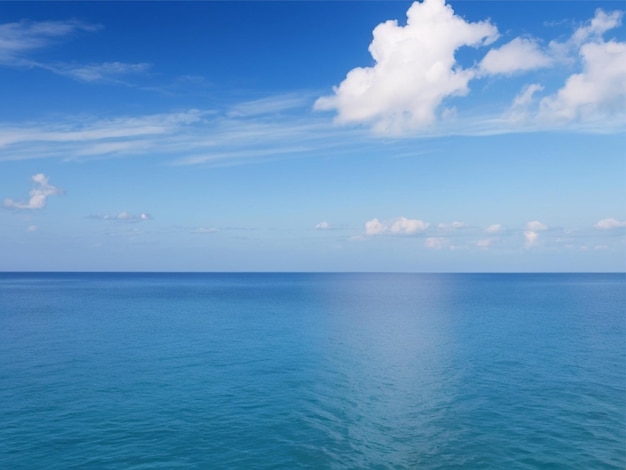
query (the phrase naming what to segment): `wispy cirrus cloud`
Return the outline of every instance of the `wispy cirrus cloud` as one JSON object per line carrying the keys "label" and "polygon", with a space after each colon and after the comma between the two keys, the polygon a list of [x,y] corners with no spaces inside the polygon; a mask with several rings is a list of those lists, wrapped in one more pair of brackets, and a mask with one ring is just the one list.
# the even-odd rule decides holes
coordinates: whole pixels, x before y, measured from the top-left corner
{"label": "wispy cirrus cloud", "polygon": [[132,74],[144,73],[150,68],[150,64],[144,63],[127,63],[115,61],[89,64],[72,64],[60,62],[50,62],[36,58],[36,52],[73,37],[80,33],[91,33],[101,30],[102,26],[88,23],[77,20],[36,22],[24,21],[0,24],[0,65],[15,68],[38,68],[84,82],[119,82],[122,77]]}
{"label": "wispy cirrus cloud", "polygon": [[5,208],[11,209],[26,210],[42,209],[46,206],[47,200],[50,196],[57,195],[62,193],[61,189],[49,183],[49,178],[41,172],[32,176],[32,180],[34,184],[34,188],[29,193],[29,199],[26,201],[20,201],[9,198],[5,199],[3,204]]}
{"label": "wispy cirrus cloud", "polygon": [[97,64],[74,65],[70,64],[39,65],[39,67],[44,68],[55,73],[69,77],[84,82],[117,82],[124,76],[143,73],[150,69],[151,64],[144,63],[104,62]]}
{"label": "wispy cirrus cloud", "polygon": [[296,109],[301,109],[310,104],[313,94],[304,92],[291,93],[269,96],[253,100],[241,102],[231,106],[227,112],[227,116],[234,118],[248,117],[279,113]]}
{"label": "wispy cirrus cloud", "polygon": [[28,52],[44,48],[63,38],[67,38],[72,35],[79,32],[92,32],[102,29],[100,25],[89,24],[78,20],[37,22],[24,20],[24,21],[0,24],[0,64],[12,66],[28,65],[31,63],[25,58]]}
{"label": "wispy cirrus cloud", "polygon": [[192,109],[182,112],[148,115],[136,117],[122,117],[111,119],[69,119],[65,122],[58,120],[54,122],[30,123],[22,125],[4,126],[0,133],[0,161],[50,157],[61,157],[67,159],[119,153],[125,154],[137,151],[148,151],[158,145],[151,145],[149,140],[161,136],[179,135],[183,129],[202,120],[206,112]]}
{"label": "wispy cirrus cloud", "polygon": [[[148,156],[174,166],[213,165],[248,163],[295,156],[326,154],[331,155],[344,149],[352,151],[368,147],[370,139],[361,129],[347,132],[338,129],[321,117],[297,116],[292,115],[277,117],[272,114],[230,118],[228,109],[191,110],[105,119],[86,116],[69,116],[51,121],[0,124],[0,162],[44,158],[59,158],[65,160],[98,159],[137,156]],[[305,109],[311,105],[309,100]]]}

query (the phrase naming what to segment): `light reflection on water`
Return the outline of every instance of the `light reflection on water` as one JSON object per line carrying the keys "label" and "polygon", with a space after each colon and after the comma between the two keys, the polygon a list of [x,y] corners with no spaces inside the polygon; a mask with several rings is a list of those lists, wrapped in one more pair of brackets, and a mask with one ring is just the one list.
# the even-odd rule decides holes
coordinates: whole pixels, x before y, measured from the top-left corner
{"label": "light reflection on water", "polygon": [[31,468],[51,466],[249,468],[535,468],[549,465],[565,468],[623,468],[626,462],[625,281],[621,275],[519,275],[263,274],[186,275],[164,274],[20,275],[2,274],[0,278],[0,391],[0,421],[7,425],[0,432],[0,468]]}

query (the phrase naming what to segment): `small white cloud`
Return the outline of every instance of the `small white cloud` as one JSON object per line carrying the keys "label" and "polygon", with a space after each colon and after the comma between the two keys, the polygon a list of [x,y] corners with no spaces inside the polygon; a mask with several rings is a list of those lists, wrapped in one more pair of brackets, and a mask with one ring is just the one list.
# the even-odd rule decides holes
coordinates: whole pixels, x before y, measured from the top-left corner
{"label": "small white cloud", "polygon": [[321,222],[315,225],[314,229],[317,230],[326,230],[330,229],[330,225],[328,222],[324,221]]}
{"label": "small white cloud", "polygon": [[37,231],[37,229],[38,229],[36,225],[32,225],[28,226],[28,227],[26,231],[29,233],[32,233]]}
{"label": "small white cloud", "polygon": [[375,218],[366,222],[365,226],[366,232],[365,230],[366,235],[376,235],[381,234],[387,231],[388,227],[380,222],[377,218]]}
{"label": "small white cloud", "polygon": [[390,228],[391,233],[398,234],[413,234],[425,230],[430,224],[417,219],[409,219],[405,217],[401,217],[392,221]]}
{"label": "small white cloud", "polygon": [[127,222],[131,223],[152,220],[152,216],[148,213],[133,214],[126,211],[122,211],[115,215],[94,215],[87,217],[89,218],[103,220],[111,220],[123,222]]}
{"label": "small white cloud", "polygon": [[523,233],[525,240],[525,246],[526,248],[530,248],[535,245],[536,242],[538,238],[538,234],[534,231],[528,230],[529,231],[524,231]]}
{"label": "small white cloud", "polygon": [[213,227],[198,227],[193,230],[193,233],[204,234],[209,234],[218,232],[218,229]]}
{"label": "small white cloud", "polygon": [[517,37],[510,42],[497,49],[491,49],[484,57],[479,66],[481,73],[486,74],[500,74],[509,75],[518,72],[530,70],[550,66],[553,62],[552,58],[545,54],[535,40],[522,38]]}
{"label": "small white cloud", "polygon": [[382,222],[375,218],[366,222],[365,226],[366,230],[366,235],[379,235],[385,233],[389,233],[395,235],[411,235],[425,230],[430,224],[417,219],[411,219],[404,217],[400,217],[390,221]]}
{"label": "small white cloud", "polygon": [[117,215],[112,217],[113,218],[119,220],[127,221],[130,220],[140,220],[142,216],[133,216],[129,213],[125,211],[118,213]]}
{"label": "small white cloud", "polygon": [[435,121],[438,108],[446,97],[464,95],[468,92],[468,82],[476,75],[472,69],[464,69],[456,62],[455,53],[462,46],[479,46],[493,42],[498,36],[497,28],[488,21],[471,23],[454,14],[453,9],[442,0],[425,0],[421,2],[414,2],[407,12],[407,24],[401,27],[395,19],[378,25],[374,30],[369,50],[376,64],[372,67],[358,67],[350,71],[342,83],[334,89],[333,95],[319,98],[313,107],[318,110],[337,110],[336,122],[340,124],[371,124],[377,134],[401,134],[409,130],[424,128]]}
{"label": "small white cloud", "polygon": [[11,209],[41,209],[45,207],[48,197],[62,193],[61,189],[54,186],[49,183],[49,178],[42,173],[39,173],[32,176],[32,180],[36,186],[29,192],[30,197],[28,202],[22,202],[7,198],[4,201],[4,207]]}
{"label": "small white cloud", "polygon": [[437,227],[442,230],[454,230],[465,227],[467,225],[463,222],[458,221],[454,221],[450,223],[439,223]]}
{"label": "small white cloud", "polygon": [[532,232],[547,230],[548,226],[540,222],[535,220],[527,223],[526,226],[529,231],[534,231]]}
{"label": "small white cloud", "polygon": [[498,233],[503,231],[504,230],[504,226],[500,224],[492,224],[485,229],[485,232],[490,233]]}
{"label": "small white cloud", "polygon": [[494,240],[492,239],[484,239],[480,240],[475,243],[477,247],[481,248],[486,250],[487,249],[492,245]]}
{"label": "small white cloud", "polygon": [[626,227],[626,221],[620,221],[614,218],[608,218],[598,221],[594,226],[594,228],[604,230],[609,230],[617,228]]}
{"label": "small white cloud", "polygon": [[442,249],[445,245],[446,244],[446,240],[445,238],[437,237],[430,237],[425,240],[424,245],[426,247],[430,249],[434,249],[438,250]]}

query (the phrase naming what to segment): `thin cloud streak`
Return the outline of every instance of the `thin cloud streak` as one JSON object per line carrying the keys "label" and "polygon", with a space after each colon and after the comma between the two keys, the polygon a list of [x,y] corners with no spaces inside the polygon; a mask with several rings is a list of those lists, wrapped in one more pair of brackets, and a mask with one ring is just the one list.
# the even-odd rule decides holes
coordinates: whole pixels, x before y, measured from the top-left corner
{"label": "thin cloud streak", "polygon": [[[321,116],[285,117],[278,119],[265,119],[258,116],[248,119],[227,117],[215,110],[191,109],[187,111],[101,120],[90,119],[83,116],[69,117],[64,121],[17,124],[7,123],[0,132],[0,162],[46,158],[72,160],[149,156],[167,161],[174,166],[211,163],[222,160],[252,160],[257,157],[278,156],[292,154],[316,156],[338,154],[381,146],[388,155],[396,145],[404,145],[412,140],[449,136],[486,136],[515,133],[546,132],[551,129],[534,125],[519,126],[507,119],[496,117],[456,119],[454,123],[445,123],[419,135],[381,140],[362,128],[340,129]],[[620,131],[619,124],[611,127],[602,122],[588,123],[578,125],[578,131],[607,134]]]}
{"label": "thin cloud streak", "polygon": [[303,118],[265,119],[257,117],[249,119],[228,117],[214,110],[203,110],[191,109],[183,112],[169,113],[102,120],[87,119],[83,116],[68,119],[64,122],[27,123],[21,126],[13,124],[5,127],[0,133],[0,161],[10,161],[43,158],[60,158],[64,160],[74,160],[149,155],[164,160],[175,166],[201,164],[224,160],[244,160],[275,155],[302,154],[324,151],[330,153],[343,147],[356,148],[366,145],[369,138],[362,129],[349,132],[335,128],[332,124],[319,117],[312,119]]}
{"label": "thin cloud streak", "polygon": [[47,48],[65,40],[81,32],[91,33],[101,30],[103,26],[91,24],[76,20],[35,22],[25,21],[0,24],[0,65],[13,68],[36,68],[83,82],[107,82],[125,84],[120,78],[127,75],[145,73],[152,65],[147,63],[128,63],[115,61],[87,64],[71,64],[60,62],[44,62],[32,59],[29,54],[35,51]]}

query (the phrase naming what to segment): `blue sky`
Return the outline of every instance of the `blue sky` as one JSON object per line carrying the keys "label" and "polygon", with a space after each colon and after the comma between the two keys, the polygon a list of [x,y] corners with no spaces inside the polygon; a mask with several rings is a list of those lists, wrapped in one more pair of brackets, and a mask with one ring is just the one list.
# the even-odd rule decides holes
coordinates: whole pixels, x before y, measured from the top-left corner
{"label": "blue sky", "polygon": [[626,260],[626,39],[623,2],[522,2],[426,0],[422,2],[333,1],[329,2],[2,2],[0,10],[0,270],[125,271],[414,271],[419,272],[624,271]]}

